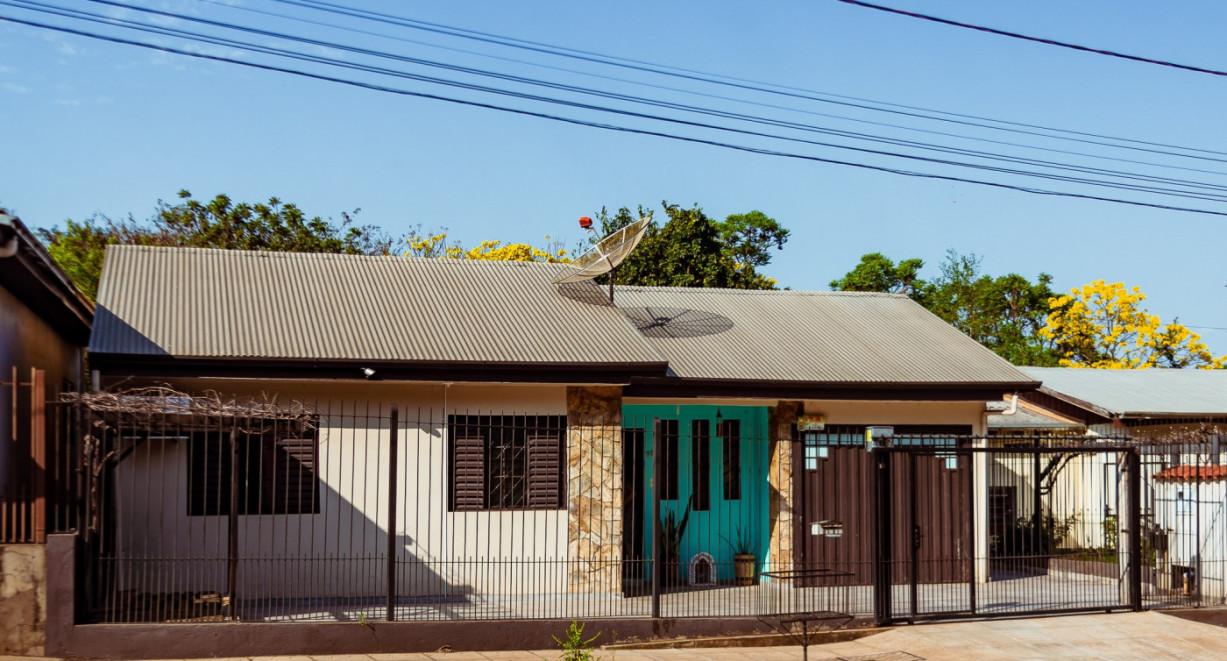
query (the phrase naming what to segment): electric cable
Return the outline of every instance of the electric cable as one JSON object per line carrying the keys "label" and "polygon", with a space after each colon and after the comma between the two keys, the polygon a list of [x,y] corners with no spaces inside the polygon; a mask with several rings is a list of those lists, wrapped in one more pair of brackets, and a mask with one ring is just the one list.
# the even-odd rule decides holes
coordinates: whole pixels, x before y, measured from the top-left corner
{"label": "electric cable", "polygon": [[1002,36],[1122,59],[1211,75],[1227,77],[1227,72],[1213,69],[1176,63],[1168,61],[1127,54],[1115,51],[1090,47],[983,26],[938,17],[926,14],[898,9],[856,0],[835,0],[842,3],[937,23]]}
{"label": "electric cable", "polygon": [[27,19],[0,15],[0,20],[113,43],[135,46],[194,58],[227,63],[377,91],[511,113],[589,127],[632,134],[657,137],[736,150],[751,153],[844,166],[905,176],[972,184],[1041,195],[1108,202],[1140,207],[1227,217],[1227,212],[1193,207],[1185,207],[1081,193],[1034,188],[992,181],[972,179],[950,175],[912,171],[883,166],[723,142],[697,137],[666,133],[661,131],[608,124],[501,105],[396,88],[268,64],[245,61],[219,55],[197,52],[40,22]]}
{"label": "electric cable", "polygon": [[[502,80],[544,86],[552,89],[569,91],[717,117],[906,147],[1083,173],[1118,177],[1131,180],[1173,185],[1185,188],[1227,192],[1227,187],[1206,182],[1180,180],[1137,173],[1116,171],[930,144],[764,118],[607,92],[446,64],[313,39],[126,4],[109,0],[89,0],[97,4],[141,11],[159,16],[241,31],[253,34],[416,64],[422,64],[475,75],[491,76]],[[62,16],[73,15],[108,24],[122,24],[135,29],[191,39],[218,39],[212,36],[161,26],[151,26],[133,21],[50,5],[32,0],[10,0],[18,3],[42,8]],[[844,149],[858,149],[853,147],[814,141],[800,141],[807,144]],[[785,140],[798,139],[752,131],[753,135]],[[388,75],[401,75],[393,70],[364,68],[368,71]],[[414,77],[424,82],[446,83],[440,78]],[[872,150],[876,154],[908,158],[898,153]],[[225,40],[223,44],[243,48],[244,42]],[[1161,189],[1149,188],[1149,192],[1168,193],[1181,189]],[[316,62],[337,65],[336,62],[313,57]],[[1226,199],[1218,196],[1197,198],[1213,201]],[[944,160],[947,165],[975,165]],[[469,88],[502,93],[491,88]],[[1077,180],[1081,183],[1094,183],[1096,180]],[[700,125],[706,128],[725,129],[709,125]],[[1026,174],[1026,171],[1009,171],[1014,174]],[[282,55],[289,51],[279,51],[271,54]],[[547,100],[542,97],[533,97],[539,101]],[[662,119],[655,116],[645,116],[652,119]]]}

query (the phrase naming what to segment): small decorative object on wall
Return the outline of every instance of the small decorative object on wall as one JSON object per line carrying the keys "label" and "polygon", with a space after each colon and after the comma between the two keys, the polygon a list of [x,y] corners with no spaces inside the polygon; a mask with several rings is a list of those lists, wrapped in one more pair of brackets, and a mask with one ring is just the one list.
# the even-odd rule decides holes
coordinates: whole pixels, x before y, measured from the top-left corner
{"label": "small decorative object on wall", "polygon": [[714,559],[711,555],[705,552],[699,552],[694,555],[689,564],[689,584],[692,586],[714,586],[716,583],[716,575]]}
{"label": "small decorative object on wall", "polygon": [[798,417],[797,424],[798,431],[804,432],[811,431],[823,431],[825,428],[825,415],[805,415]]}

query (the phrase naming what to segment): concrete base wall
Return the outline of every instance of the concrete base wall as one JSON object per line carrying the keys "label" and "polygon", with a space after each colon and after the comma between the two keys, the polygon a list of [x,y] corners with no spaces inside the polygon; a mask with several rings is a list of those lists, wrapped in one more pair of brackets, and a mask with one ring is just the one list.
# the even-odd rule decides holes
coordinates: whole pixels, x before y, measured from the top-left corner
{"label": "concrete base wall", "polygon": [[44,545],[7,545],[0,547],[0,655],[23,655],[40,656],[44,653],[46,614],[46,559]]}

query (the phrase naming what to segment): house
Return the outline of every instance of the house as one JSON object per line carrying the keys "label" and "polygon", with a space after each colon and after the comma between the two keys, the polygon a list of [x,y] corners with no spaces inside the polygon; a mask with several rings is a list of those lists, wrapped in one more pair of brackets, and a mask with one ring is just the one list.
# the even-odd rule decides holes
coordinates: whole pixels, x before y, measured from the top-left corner
{"label": "house", "polygon": [[1187,597],[1196,596],[1207,603],[1220,604],[1227,602],[1227,466],[1216,465],[1177,465],[1159,471],[1152,476],[1154,505],[1153,521],[1160,543],[1154,546],[1157,584]]}
{"label": "house", "polygon": [[49,442],[47,434],[55,410],[46,404],[57,400],[62,392],[75,391],[82,385],[84,350],[89,334],[94,307],[69,280],[22,221],[0,210],[0,570],[7,586],[17,586],[5,595],[0,617],[0,654],[42,654],[45,604],[40,596],[45,579],[43,543],[47,532],[71,526],[73,509],[67,490],[74,478],[68,463],[75,458]]}
{"label": "house", "polygon": [[[617,287],[613,304],[596,283],[549,284],[562,265],[113,246],[107,252],[89,350],[103,390],[166,387],[177,393],[221,393],[199,410],[182,398],[158,421],[122,417],[124,401],[137,407],[152,390],[97,409],[111,454],[100,465],[107,484],[96,563],[107,570],[99,619],[122,622],[180,609],[179,595],[192,594],[193,609],[236,608],[248,619],[345,618],[391,591],[402,619],[646,616],[654,561],[663,559],[666,590],[688,582],[735,584],[735,553],[752,553],[758,581],[792,581],[789,569],[819,561],[862,566],[871,551],[862,482],[839,486],[833,464],[863,467],[868,429],[949,447],[985,432],[985,402],[1036,388],[1038,382],[903,296],[889,294]],[[682,602],[674,615],[727,613],[718,602]],[[935,463],[934,474],[953,484],[958,462]],[[964,550],[988,542],[982,537],[957,541]]]}
{"label": "house", "polygon": [[[1086,435],[1086,441],[1136,446],[1141,456],[1143,483],[1142,521],[1153,536],[1148,544],[1170,548],[1170,558],[1161,552],[1157,557],[1153,583],[1159,591],[1180,588],[1189,569],[1205,555],[1196,546],[1214,550],[1216,560],[1198,565],[1208,568],[1221,564],[1221,498],[1215,494],[1222,445],[1227,429],[1227,370],[1162,369],[1124,370],[1024,367],[1023,371],[1042,382],[1040,388],[1022,393],[1017,415],[994,414],[989,417],[990,434],[1001,438],[1000,443],[1020,442],[1011,435],[1052,438]],[[994,510],[1011,513],[1002,519],[1029,517],[1034,508],[1028,505],[1027,493],[1055,489],[1077,495],[1055,504],[1046,502],[1044,512],[1055,520],[1072,522],[1064,543],[1068,548],[1095,549],[1114,547],[1122,496],[1121,467],[1111,454],[1075,456],[1040,470],[1042,478],[1037,482],[1027,470],[1015,470],[1018,487],[987,494]],[[1222,573],[1216,570],[1217,588],[1206,582],[1202,588],[1222,599]],[[1200,520],[1191,514],[1204,511],[1208,515]]]}

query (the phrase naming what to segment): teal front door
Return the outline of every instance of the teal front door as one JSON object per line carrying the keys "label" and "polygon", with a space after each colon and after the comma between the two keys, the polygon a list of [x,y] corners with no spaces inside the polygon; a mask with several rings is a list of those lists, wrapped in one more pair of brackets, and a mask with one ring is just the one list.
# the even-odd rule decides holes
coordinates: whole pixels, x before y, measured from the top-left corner
{"label": "teal front door", "polygon": [[[694,405],[627,405],[623,406],[624,488],[624,586],[629,593],[636,582],[650,581],[650,560],[656,556],[651,543],[654,491],[660,488],[662,532],[659,548],[663,561],[677,564],[676,576],[666,576],[666,583],[689,582],[689,563],[698,556],[711,563],[712,575],[696,577],[720,583],[732,582],[734,572],[733,553],[748,552],[754,554],[759,568],[763,567],[769,545],[769,497],[767,473],[770,447],[766,407]],[[660,462],[660,485],[652,479],[655,462]]]}

